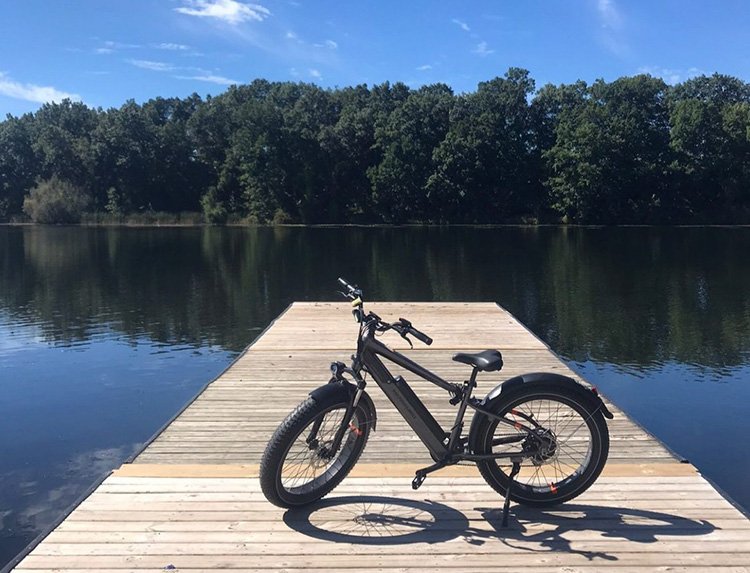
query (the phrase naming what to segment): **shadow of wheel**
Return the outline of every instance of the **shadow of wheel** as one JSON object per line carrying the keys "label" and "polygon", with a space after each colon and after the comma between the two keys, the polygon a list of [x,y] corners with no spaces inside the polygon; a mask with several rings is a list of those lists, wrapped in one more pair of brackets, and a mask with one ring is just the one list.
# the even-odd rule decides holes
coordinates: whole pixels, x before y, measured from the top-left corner
{"label": "shadow of wheel", "polygon": [[433,543],[450,540],[464,533],[469,528],[469,521],[463,513],[446,505],[427,500],[421,501],[382,496],[346,496],[326,499],[306,507],[289,509],[283,516],[284,522],[291,528],[311,537],[329,541],[370,545],[392,545],[424,542]]}

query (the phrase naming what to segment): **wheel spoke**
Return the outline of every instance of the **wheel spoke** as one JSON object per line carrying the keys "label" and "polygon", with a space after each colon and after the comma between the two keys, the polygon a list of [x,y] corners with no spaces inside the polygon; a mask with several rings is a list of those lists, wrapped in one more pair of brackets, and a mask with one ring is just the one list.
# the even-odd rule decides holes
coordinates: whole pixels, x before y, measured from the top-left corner
{"label": "wheel spoke", "polygon": [[[358,410],[351,419],[352,431],[348,431],[344,436],[337,452],[331,456],[326,455],[325,448],[331,446],[344,418],[347,408],[342,404],[320,414],[311,421],[301,430],[287,452],[281,468],[281,485],[287,492],[295,494],[304,494],[320,487],[330,480],[353,453],[359,436],[355,431],[362,428]],[[316,437],[316,447],[311,448],[307,441],[313,426],[317,422],[319,426]]]}
{"label": "wheel spoke", "polygon": [[[557,492],[557,488],[581,477],[591,460],[593,444],[590,420],[594,416],[582,408],[575,408],[567,402],[552,395],[531,395],[507,406],[504,415],[510,421],[523,423],[523,416],[531,416],[537,425],[534,435],[494,421],[489,428],[492,435],[488,437],[487,446],[492,453],[504,453],[517,452],[524,447],[528,457],[524,464],[534,471],[519,474],[515,481],[522,487],[530,488],[529,496],[537,492]],[[494,444],[493,440],[500,440],[510,436],[523,436],[523,444]],[[499,459],[494,462],[507,476],[511,465],[507,459]]]}

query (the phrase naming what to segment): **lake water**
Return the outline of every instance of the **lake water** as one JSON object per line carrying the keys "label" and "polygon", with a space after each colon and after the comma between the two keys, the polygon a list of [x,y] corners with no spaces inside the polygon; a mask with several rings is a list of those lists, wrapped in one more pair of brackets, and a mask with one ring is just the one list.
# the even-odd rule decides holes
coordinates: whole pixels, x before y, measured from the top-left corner
{"label": "lake water", "polygon": [[645,427],[694,464],[745,508],[750,508],[750,439],[750,228],[524,228],[428,227],[386,228],[207,228],[173,229],[0,227],[0,568],[103,475],[129,457],[208,381],[217,374],[293,300],[336,300],[335,279],[341,275],[363,287],[368,300],[495,301],[511,311],[570,364]]}

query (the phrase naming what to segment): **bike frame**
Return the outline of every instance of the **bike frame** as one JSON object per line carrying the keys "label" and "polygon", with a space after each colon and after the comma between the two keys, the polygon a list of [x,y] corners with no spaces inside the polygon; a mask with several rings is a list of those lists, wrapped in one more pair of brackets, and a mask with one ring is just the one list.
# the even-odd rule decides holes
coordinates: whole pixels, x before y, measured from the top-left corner
{"label": "bike frame", "polygon": [[[485,407],[480,400],[471,397],[472,390],[476,385],[477,368],[473,369],[469,380],[462,385],[450,383],[402,354],[390,349],[374,337],[375,324],[364,323],[360,332],[357,351],[353,358],[352,369],[347,369],[356,379],[358,391],[353,400],[339,433],[342,437],[366,383],[361,374],[362,369],[368,372],[428,449],[434,460],[441,466],[464,461],[477,461],[489,459],[509,458],[515,463],[532,456],[536,453],[533,448],[522,453],[474,454],[465,451],[466,437],[461,435],[467,406],[518,430],[525,430],[526,434],[496,439],[492,445],[520,442],[533,433],[533,429],[523,424],[496,415]],[[456,396],[454,403],[459,405],[453,428],[448,432],[435,419],[424,404],[402,377],[392,375],[381,359],[382,357]],[[531,424],[538,427],[534,420],[528,419]],[[334,448],[339,444],[338,434]]]}

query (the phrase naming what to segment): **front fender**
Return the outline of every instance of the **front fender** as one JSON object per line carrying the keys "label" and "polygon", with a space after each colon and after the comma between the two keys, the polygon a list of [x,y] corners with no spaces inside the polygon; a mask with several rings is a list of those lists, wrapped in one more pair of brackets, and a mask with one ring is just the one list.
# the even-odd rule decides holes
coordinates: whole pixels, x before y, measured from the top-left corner
{"label": "front fender", "polygon": [[[349,401],[353,400],[358,388],[353,384],[345,380],[339,380],[333,379],[328,383],[323,385],[310,392],[309,395],[317,401],[337,400],[344,401]],[[371,398],[365,390],[360,397],[359,404],[369,413],[366,417],[368,421],[371,421],[371,428],[374,432],[376,428],[376,410]]]}
{"label": "front fender", "polygon": [[[500,399],[504,392],[506,393],[525,384],[536,383],[548,383],[563,386],[589,404],[594,410],[599,409],[607,419],[612,419],[613,415],[607,408],[594,388],[586,387],[569,377],[554,373],[527,373],[509,379],[501,383],[488,393],[481,402],[482,406],[489,407],[492,402]],[[479,412],[474,413],[469,434],[474,436],[474,432],[485,416]]]}

